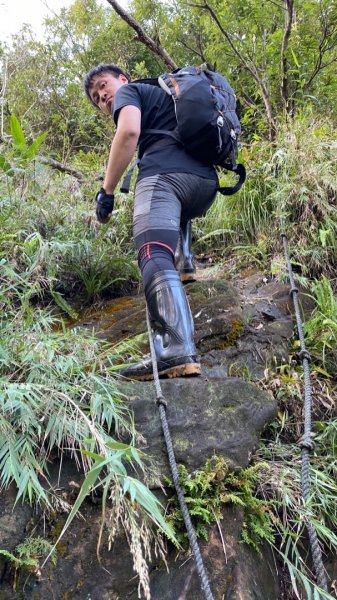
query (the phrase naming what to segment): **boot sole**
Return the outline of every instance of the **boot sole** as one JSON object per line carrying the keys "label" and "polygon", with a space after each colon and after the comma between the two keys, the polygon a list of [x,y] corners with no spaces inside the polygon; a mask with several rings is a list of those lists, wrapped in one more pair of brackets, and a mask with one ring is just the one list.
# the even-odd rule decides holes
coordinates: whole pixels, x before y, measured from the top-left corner
{"label": "boot sole", "polygon": [[194,273],[180,273],[180,278],[182,283],[191,282],[197,281],[196,280],[196,274]]}
{"label": "boot sole", "polygon": [[[168,378],[172,378],[188,376],[196,376],[200,375],[201,371],[201,367],[199,363],[185,363],[187,364],[178,365],[159,372],[159,376],[160,378],[164,376]],[[141,381],[149,381],[154,379],[153,372],[145,375],[134,376],[131,378]]]}

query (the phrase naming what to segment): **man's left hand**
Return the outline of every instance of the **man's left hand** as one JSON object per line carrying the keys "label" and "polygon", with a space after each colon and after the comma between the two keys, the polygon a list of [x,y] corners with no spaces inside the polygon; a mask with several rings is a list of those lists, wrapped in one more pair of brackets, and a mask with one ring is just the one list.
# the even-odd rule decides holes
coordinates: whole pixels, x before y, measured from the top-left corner
{"label": "man's left hand", "polygon": [[110,219],[114,206],[114,194],[107,194],[102,186],[95,198],[96,202],[96,217],[100,223],[107,223]]}

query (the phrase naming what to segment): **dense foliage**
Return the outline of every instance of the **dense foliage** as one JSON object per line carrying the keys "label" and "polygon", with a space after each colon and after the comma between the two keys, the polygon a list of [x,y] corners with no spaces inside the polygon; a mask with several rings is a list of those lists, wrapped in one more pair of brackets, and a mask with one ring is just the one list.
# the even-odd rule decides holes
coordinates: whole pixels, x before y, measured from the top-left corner
{"label": "dense foliage", "polygon": [[[130,11],[156,43],[162,44],[177,64],[208,62],[229,77],[238,94],[246,140],[251,141],[257,133],[274,135],[280,121],[285,115],[288,119],[311,106],[316,115],[329,114],[336,116],[335,96],[337,85],[336,65],[337,55],[337,5],[335,0],[264,2],[228,0],[220,4],[215,1],[190,4],[183,0],[165,2],[135,1]],[[4,116],[16,113],[27,130],[33,135],[46,130],[50,131],[48,145],[53,154],[67,160],[82,149],[86,154],[90,150],[100,153],[110,135],[108,125],[88,104],[81,90],[82,77],[87,70],[99,62],[114,62],[121,65],[134,77],[153,75],[165,70],[158,57],[136,40],[132,29],[108,6],[99,5],[93,0],[75,0],[72,6],[46,22],[46,40],[38,42],[27,27],[14,38],[12,48],[2,50],[2,72]]]}

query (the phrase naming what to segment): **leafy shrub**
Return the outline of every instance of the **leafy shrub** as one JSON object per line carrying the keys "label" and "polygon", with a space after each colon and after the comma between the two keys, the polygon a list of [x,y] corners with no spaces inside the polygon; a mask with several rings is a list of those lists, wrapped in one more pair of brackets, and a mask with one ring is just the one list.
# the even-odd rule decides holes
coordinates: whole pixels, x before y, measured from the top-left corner
{"label": "leafy shrub", "polygon": [[[0,255],[8,260],[19,273],[29,272],[31,280],[43,293],[46,301],[53,299],[57,304],[60,295],[78,308],[102,297],[114,297],[126,292],[139,277],[139,272],[134,260],[135,251],[131,245],[126,252],[124,238],[119,242],[113,220],[111,227],[106,226],[100,227],[93,219],[93,208],[82,201],[77,200],[74,206],[64,193],[47,194],[40,202],[38,208],[36,197],[24,200],[17,194],[11,197],[3,197],[0,223],[3,231],[0,243]],[[59,305],[67,310],[65,301]]]}

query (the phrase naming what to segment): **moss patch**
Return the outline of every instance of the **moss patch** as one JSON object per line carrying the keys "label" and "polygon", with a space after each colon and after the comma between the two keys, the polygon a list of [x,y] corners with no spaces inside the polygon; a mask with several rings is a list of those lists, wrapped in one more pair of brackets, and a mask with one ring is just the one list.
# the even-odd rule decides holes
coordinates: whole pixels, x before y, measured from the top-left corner
{"label": "moss patch", "polygon": [[244,325],[242,321],[238,319],[230,321],[230,331],[221,336],[220,337],[219,343],[216,347],[219,349],[224,349],[233,345],[236,340],[243,334],[244,329]]}
{"label": "moss patch", "polygon": [[233,319],[228,322],[224,322],[224,327],[225,331],[218,333],[210,334],[201,339],[198,345],[199,350],[203,353],[206,353],[212,350],[222,350],[227,348],[233,346],[237,339],[243,334],[244,330],[244,323],[239,319]]}

